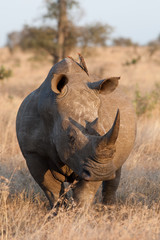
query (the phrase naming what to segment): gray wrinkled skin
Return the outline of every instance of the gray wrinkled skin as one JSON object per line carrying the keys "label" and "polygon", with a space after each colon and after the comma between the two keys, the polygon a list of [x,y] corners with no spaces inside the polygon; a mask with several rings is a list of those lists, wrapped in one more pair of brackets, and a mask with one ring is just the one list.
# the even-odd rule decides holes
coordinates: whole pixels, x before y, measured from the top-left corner
{"label": "gray wrinkled skin", "polygon": [[136,128],[135,115],[131,104],[118,87],[118,82],[119,78],[112,78],[100,80],[95,82],[89,74],[83,59],[81,57],[81,65],[70,58],[66,58],[54,66],[53,65],[47,77],[40,87],[26,97],[20,107],[17,117],[16,127],[18,141],[30,172],[33,177],[45,193],[52,207],[59,196],[63,182],[67,181],[71,183],[77,180],[73,192],[73,197],[77,203],[84,203],[92,201],[101,183],[102,183],[102,195],[104,204],[115,201],[115,193],[119,184],[121,167],[129,155],[134,144]]}

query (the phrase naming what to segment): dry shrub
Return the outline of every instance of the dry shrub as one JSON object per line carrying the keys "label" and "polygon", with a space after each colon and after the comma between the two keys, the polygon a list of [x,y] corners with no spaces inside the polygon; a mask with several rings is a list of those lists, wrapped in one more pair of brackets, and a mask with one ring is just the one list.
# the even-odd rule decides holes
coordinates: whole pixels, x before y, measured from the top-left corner
{"label": "dry shrub", "polygon": [[30,197],[26,197],[23,192],[15,197],[4,202],[1,202],[3,206],[0,211],[1,216],[0,220],[1,230],[1,239],[17,239],[15,240],[24,239],[33,239],[37,240],[50,239],[73,239],[77,240],[84,239],[107,239],[111,240],[118,239],[144,239],[148,240],[155,239],[159,239],[160,233],[159,225],[160,217],[160,209],[158,204],[154,204],[151,209],[147,205],[141,204],[124,202],[124,204],[117,204],[113,206],[98,206],[90,208],[75,208],[67,210],[61,208],[57,216],[53,215],[52,210],[48,213],[37,195],[35,203],[32,201]]}
{"label": "dry shrub", "polygon": [[3,95],[3,97],[0,97],[1,104],[0,107],[0,111],[3,113],[0,115],[0,119],[1,125],[0,127],[1,129],[0,139],[1,153],[4,157],[5,156],[7,155],[12,156],[18,153],[19,151],[18,144],[17,146],[15,127],[16,112],[18,109],[18,105],[20,104],[20,100],[18,99],[13,99]]}

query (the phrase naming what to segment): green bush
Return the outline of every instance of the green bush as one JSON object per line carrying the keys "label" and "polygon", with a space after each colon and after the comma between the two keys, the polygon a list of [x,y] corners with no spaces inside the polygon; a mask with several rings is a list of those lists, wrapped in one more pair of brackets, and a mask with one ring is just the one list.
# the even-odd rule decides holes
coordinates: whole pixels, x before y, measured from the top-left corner
{"label": "green bush", "polygon": [[136,57],[138,58],[134,58],[129,61],[127,60],[123,65],[127,66],[131,65],[135,65],[136,64],[140,61],[141,57],[141,56]]}
{"label": "green bush", "polygon": [[2,80],[6,78],[9,78],[12,74],[12,70],[10,69],[5,69],[5,68],[2,64],[0,67],[0,80]]}
{"label": "green bush", "polygon": [[135,96],[134,103],[136,111],[137,116],[140,116],[148,112],[148,113],[152,111],[156,106],[156,105],[160,103],[160,83],[156,83],[154,89],[149,93],[145,93],[147,94],[142,95],[139,89],[137,88],[135,92]]}

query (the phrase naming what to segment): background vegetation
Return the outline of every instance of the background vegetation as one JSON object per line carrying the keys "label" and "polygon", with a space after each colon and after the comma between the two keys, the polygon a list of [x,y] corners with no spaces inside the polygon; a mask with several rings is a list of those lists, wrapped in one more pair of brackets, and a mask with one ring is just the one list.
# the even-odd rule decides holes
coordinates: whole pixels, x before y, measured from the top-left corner
{"label": "background vegetation", "polygon": [[85,50],[88,47],[101,46],[105,46],[113,30],[113,28],[107,24],[99,23],[101,22],[93,23],[89,24],[85,26],[80,26],[75,23],[73,15],[71,17],[71,12],[73,8],[80,8],[78,1],[72,0],[45,0],[47,12],[42,18],[45,19],[49,19],[49,25],[43,25],[39,27],[24,26],[21,32],[13,32],[8,35],[8,46],[12,52],[15,47],[20,46],[23,50],[30,49],[41,50],[45,51],[50,54],[53,58],[53,63],[55,63],[67,56],[71,50],[78,46]]}

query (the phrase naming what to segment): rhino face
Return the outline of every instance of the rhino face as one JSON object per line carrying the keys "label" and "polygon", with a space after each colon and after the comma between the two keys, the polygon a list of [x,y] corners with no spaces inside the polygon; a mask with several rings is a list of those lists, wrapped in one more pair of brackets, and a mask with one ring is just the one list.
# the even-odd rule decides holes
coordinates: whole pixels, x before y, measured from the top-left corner
{"label": "rhino face", "polygon": [[[108,132],[101,136],[98,131],[99,120],[98,115],[100,104],[99,91],[113,91],[118,83],[118,78],[106,79],[91,83],[86,69],[85,71],[86,64],[83,68],[77,65],[74,61],[70,60],[73,65],[76,64],[72,70],[66,73],[59,73],[54,74],[51,83],[52,90],[56,95],[56,99],[57,115],[54,124],[53,136],[55,145],[60,158],[63,163],[67,165],[82,179],[95,181],[111,179],[115,177],[115,168],[112,161],[116,150],[115,143],[118,136],[120,119],[119,111],[118,110],[112,127]],[[78,67],[78,70],[74,70]]]}

